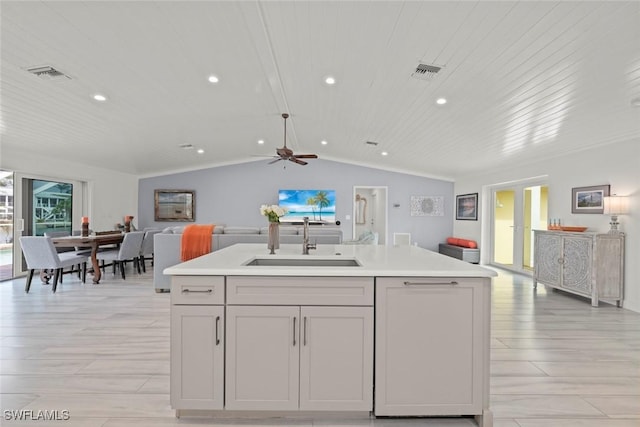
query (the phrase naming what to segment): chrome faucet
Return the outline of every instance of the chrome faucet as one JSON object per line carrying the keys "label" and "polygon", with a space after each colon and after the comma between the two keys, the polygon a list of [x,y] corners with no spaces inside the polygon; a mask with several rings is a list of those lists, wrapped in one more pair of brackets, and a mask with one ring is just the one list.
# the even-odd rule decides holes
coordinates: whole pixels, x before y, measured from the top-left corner
{"label": "chrome faucet", "polygon": [[309,218],[304,216],[303,221],[303,226],[304,224],[303,231],[303,245],[302,254],[304,255],[308,255],[309,253],[309,249],[316,249],[316,244],[314,243],[309,243]]}

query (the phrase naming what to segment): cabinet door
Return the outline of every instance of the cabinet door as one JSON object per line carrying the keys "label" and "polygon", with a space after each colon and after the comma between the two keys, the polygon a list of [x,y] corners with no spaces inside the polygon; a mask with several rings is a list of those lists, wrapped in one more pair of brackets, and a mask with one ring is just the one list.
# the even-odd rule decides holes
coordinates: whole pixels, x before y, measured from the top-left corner
{"label": "cabinet door", "polygon": [[267,306],[226,306],[227,339],[225,395],[225,408],[232,410],[298,410],[299,356],[299,332],[300,328],[299,307]]}
{"label": "cabinet door", "polygon": [[568,236],[563,238],[563,266],[562,287],[586,295],[590,295],[592,287],[592,238],[588,238]]}
{"label": "cabinet door", "polygon": [[562,260],[563,256],[562,251],[562,240],[561,236],[536,232],[535,237],[535,259],[534,263],[535,275],[536,280],[544,284],[555,286],[560,286],[562,274]]}
{"label": "cabinet door", "polygon": [[300,410],[338,410],[371,411],[373,395],[373,307],[301,307],[302,322],[300,356]]}
{"label": "cabinet door", "polygon": [[176,409],[223,409],[224,371],[224,306],[180,306],[176,305],[171,307],[171,406]]}
{"label": "cabinet door", "polygon": [[376,280],[375,414],[391,416],[417,416],[467,414],[482,414],[483,398],[488,397],[488,319],[490,315],[488,285],[483,285],[482,279],[453,279],[439,278],[393,279]]}

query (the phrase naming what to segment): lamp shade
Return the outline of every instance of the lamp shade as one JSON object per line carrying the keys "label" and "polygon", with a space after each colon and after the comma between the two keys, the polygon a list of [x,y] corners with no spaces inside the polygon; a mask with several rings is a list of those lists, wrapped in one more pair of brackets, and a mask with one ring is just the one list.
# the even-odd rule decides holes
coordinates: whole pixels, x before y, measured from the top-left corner
{"label": "lamp shade", "polygon": [[604,214],[614,215],[627,214],[628,212],[628,197],[624,196],[620,196],[613,195],[604,198]]}

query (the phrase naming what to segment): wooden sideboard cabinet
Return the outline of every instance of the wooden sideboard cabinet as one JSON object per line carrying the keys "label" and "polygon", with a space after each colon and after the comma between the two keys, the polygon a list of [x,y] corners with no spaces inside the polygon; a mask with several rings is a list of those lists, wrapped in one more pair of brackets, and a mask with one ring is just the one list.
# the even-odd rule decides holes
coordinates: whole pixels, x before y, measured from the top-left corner
{"label": "wooden sideboard cabinet", "polygon": [[624,233],[614,234],[604,234],[584,232],[580,233],[542,230],[534,230],[535,235],[534,258],[534,290],[538,283],[590,298],[592,305],[597,308],[599,301],[615,302],[619,308],[623,297],[624,275]]}

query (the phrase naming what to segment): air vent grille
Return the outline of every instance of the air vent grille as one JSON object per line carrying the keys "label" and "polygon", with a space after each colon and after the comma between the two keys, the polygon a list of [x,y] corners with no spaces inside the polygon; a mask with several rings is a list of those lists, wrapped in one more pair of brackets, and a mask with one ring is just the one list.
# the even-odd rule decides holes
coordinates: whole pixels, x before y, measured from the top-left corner
{"label": "air vent grille", "polygon": [[70,77],[51,66],[40,66],[38,67],[32,67],[27,69],[27,71],[45,80],[61,80],[72,79]]}
{"label": "air vent grille", "polygon": [[423,64],[419,64],[416,68],[412,76],[417,79],[430,81],[434,79],[435,77],[440,71],[442,67],[434,65]]}

